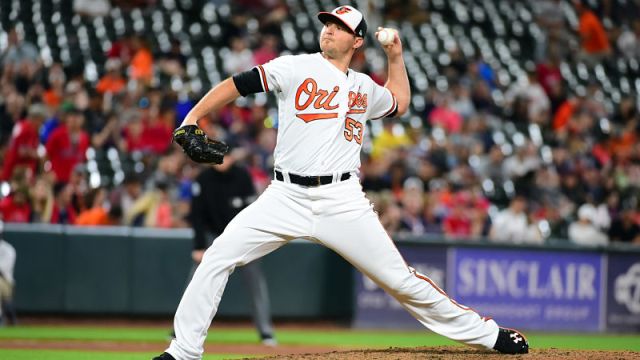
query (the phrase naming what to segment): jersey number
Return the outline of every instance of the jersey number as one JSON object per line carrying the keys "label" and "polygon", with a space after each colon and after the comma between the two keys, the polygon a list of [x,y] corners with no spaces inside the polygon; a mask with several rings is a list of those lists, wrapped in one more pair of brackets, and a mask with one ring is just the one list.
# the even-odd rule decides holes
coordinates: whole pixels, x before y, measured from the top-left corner
{"label": "jersey number", "polygon": [[344,135],[346,140],[349,141],[355,140],[358,144],[362,144],[363,124],[351,118],[347,117],[345,121],[345,128]]}

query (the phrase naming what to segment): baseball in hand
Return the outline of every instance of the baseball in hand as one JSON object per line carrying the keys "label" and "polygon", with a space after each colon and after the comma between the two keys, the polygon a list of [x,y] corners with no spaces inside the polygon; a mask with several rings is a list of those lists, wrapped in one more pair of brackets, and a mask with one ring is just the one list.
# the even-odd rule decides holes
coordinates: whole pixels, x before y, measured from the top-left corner
{"label": "baseball in hand", "polygon": [[392,44],[394,42],[396,30],[389,28],[379,28],[378,34],[377,35],[377,39],[380,43],[380,44],[384,46]]}

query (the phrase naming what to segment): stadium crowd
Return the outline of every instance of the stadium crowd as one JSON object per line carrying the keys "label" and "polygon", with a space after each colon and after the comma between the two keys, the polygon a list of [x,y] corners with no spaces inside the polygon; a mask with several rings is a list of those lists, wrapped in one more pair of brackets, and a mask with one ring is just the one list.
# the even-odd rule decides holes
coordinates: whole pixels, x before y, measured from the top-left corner
{"label": "stadium crowd", "polygon": [[[596,9],[578,1],[545,0],[534,3],[535,20],[545,34],[536,42],[535,58],[526,63],[526,77],[502,87],[494,68],[480,56],[468,58],[455,46],[449,50],[450,63],[443,69],[447,86],[431,86],[422,94],[424,106],[402,119],[388,119],[370,124],[362,158],[361,181],[388,231],[396,235],[433,236],[472,241],[480,239],[501,242],[542,244],[551,239],[566,239],[580,245],[604,245],[610,242],[640,243],[640,162],[638,94],[624,96],[610,108],[604,103],[601,84],[595,80],[580,88],[570,88],[562,76],[561,63],[610,64],[618,57],[640,58],[640,20],[638,2],[603,1]],[[40,49],[22,36],[20,26],[2,23],[5,32],[0,37],[0,156],[2,160],[0,214],[5,222],[68,224],[84,226],[117,225],[161,227],[188,227],[193,180],[202,168],[187,160],[179,148],[171,143],[171,133],[206,89],[190,89],[186,58],[179,38],[172,39],[167,49],[152,48],[142,34],[131,33],[112,43],[96,81],[86,80],[83,64],[44,63]],[[272,96],[257,96],[239,100],[201,122],[209,135],[232,143],[234,155],[248,167],[259,192],[272,180],[273,154],[278,121]],[[284,1],[233,1],[229,23],[225,23],[226,45],[218,50],[225,76],[248,69],[287,52],[280,25],[289,13]],[[428,21],[429,14],[420,1],[403,2],[388,1],[383,5],[384,21]],[[373,67],[365,52],[359,52],[352,68],[369,73],[377,82],[384,83],[384,67]],[[562,12],[555,11],[561,4],[568,5],[579,26],[572,28]],[[119,4],[100,1],[106,12]],[[101,16],[79,6],[82,16]],[[144,12],[156,5],[137,4]],[[101,171],[105,163],[111,168],[106,177]]]}

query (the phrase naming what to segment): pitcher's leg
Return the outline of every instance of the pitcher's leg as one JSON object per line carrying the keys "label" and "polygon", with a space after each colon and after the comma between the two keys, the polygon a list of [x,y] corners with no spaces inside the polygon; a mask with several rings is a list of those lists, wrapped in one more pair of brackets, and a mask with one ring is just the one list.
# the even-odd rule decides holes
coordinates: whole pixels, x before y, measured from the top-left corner
{"label": "pitcher's leg", "polygon": [[267,254],[285,244],[284,240],[270,233],[260,231],[246,227],[235,227],[224,232],[205,253],[202,262],[198,267],[180,302],[174,318],[174,328],[176,336],[167,350],[174,358],[182,360],[202,359],[203,345],[211,322],[216,312],[229,276],[234,270],[237,265],[243,265]]}
{"label": "pitcher's leg", "polygon": [[482,317],[472,310],[458,304],[450,298],[427,277],[417,273],[407,265],[373,211],[369,211],[356,219],[344,219],[344,215],[327,218],[317,225],[317,238],[324,244],[338,253],[392,296],[413,316],[425,326],[435,332],[457,341],[473,346],[491,349],[495,344],[498,334],[498,325],[493,321]]}
{"label": "pitcher's leg", "polygon": [[271,317],[270,304],[267,283],[261,267],[261,261],[257,260],[246,265],[240,269],[250,292],[253,309],[253,318],[258,331],[262,340],[274,338],[274,332]]}

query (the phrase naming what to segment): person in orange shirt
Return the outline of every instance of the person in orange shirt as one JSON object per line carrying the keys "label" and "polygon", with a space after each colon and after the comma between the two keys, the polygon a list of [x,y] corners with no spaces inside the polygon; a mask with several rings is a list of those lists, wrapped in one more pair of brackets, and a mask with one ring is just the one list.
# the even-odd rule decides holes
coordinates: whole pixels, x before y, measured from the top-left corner
{"label": "person in orange shirt", "polygon": [[106,199],[107,194],[105,188],[97,188],[91,190],[86,196],[86,203],[92,204],[91,208],[82,211],[76,218],[75,225],[82,226],[96,226],[119,225],[122,214],[122,209],[118,206],[113,206],[108,211],[103,205]]}
{"label": "person in orange shirt", "polygon": [[105,66],[107,73],[101,78],[96,87],[96,89],[100,94],[111,93],[115,94],[125,90],[126,82],[120,71],[120,61],[117,59],[110,59],[106,62]]}
{"label": "person in orange shirt", "polygon": [[58,63],[53,63],[48,72],[48,85],[43,95],[43,102],[51,108],[58,108],[62,103],[64,95],[64,87],[67,80],[62,64]]}
{"label": "person in orange shirt", "polygon": [[134,36],[132,40],[132,45],[134,52],[133,58],[132,58],[129,70],[129,74],[131,78],[145,82],[145,83],[150,81],[153,74],[153,57],[151,51],[146,46],[143,39],[139,36]]}
{"label": "person in orange shirt", "polygon": [[611,52],[609,41],[607,34],[602,24],[594,12],[588,6],[584,4],[582,0],[574,0],[574,5],[579,18],[579,23],[578,32],[580,36],[582,50],[580,57],[591,65],[595,65],[596,63],[609,56]]}
{"label": "person in orange shirt", "polygon": [[552,126],[555,131],[564,131],[575,111],[578,106],[578,98],[569,98],[560,105],[554,116]]}

